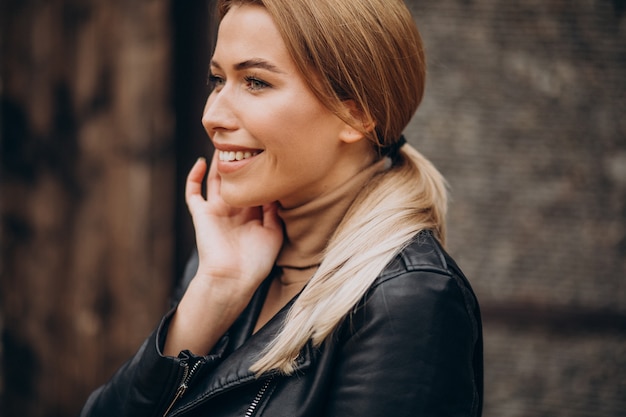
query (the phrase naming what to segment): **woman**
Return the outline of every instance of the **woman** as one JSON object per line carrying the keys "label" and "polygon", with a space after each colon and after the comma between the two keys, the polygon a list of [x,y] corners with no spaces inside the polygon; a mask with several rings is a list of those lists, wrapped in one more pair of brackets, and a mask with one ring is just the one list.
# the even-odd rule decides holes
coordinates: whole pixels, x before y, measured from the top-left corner
{"label": "woman", "polygon": [[422,98],[425,68],[421,39],[408,10],[400,0],[223,0],[218,2],[221,20],[209,76],[213,87],[203,115],[203,124],[216,150],[208,175],[206,199],[200,189],[208,165],[201,158],[192,169],[187,180],[186,199],[194,221],[198,254],[188,269],[179,301],[136,354],[109,382],[89,397],[82,416],[479,416],[482,408],[482,334],[477,302],[465,277],[443,249],[446,196],[444,180],[430,163],[400,137]]}

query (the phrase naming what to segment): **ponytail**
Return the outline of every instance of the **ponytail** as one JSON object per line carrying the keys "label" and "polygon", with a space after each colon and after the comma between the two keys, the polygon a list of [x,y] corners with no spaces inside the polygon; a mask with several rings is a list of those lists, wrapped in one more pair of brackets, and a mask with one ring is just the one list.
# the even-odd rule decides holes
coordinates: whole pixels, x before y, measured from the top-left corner
{"label": "ponytail", "polygon": [[446,181],[433,165],[413,147],[407,144],[402,147],[393,165],[388,169],[376,175],[357,197],[328,244],[321,265],[290,309],[283,328],[252,368],[258,374],[274,369],[286,374],[293,373],[295,360],[304,345],[311,339],[314,347],[319,347],[324,341],[354,309],[383,269],[411,240],[420,231],[430,229],[441,243],[445,245],[445,219],[447,203]]}

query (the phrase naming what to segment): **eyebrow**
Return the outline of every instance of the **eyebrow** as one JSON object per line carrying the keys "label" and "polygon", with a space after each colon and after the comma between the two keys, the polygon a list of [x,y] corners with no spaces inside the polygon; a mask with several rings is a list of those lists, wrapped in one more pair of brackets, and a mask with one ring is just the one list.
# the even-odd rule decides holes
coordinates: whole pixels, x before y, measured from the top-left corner
{"label": "eyebrow", "polygon": [[[253,68],[257,68],[264,69],[271,72],[282,74],[283,72],[277,67],[273,64],[265,60],[258,58],[254,58],[238,63],[234,66],[235,70],[239,71],[248,69]],[[214,60],[211,60],[211,65],[219,69],[223,69],[222,68],[219,63]]]}

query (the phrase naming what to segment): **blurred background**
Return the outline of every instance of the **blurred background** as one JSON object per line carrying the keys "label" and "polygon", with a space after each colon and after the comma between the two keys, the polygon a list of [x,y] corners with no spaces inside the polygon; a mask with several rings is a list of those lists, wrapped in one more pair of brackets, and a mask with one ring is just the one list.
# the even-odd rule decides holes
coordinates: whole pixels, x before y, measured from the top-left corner
{"label": "blurred background", "polygon": [[[626,9],[625,0],[409,0],[410,5],[423,36],[430,64],[426,97],[405,135],[448,177],[453,198],[449,215],[449,249],[473,283],[483,309],[485,346],[485,417],[609,417],[626,415]],[[193,233],[183,200],[183,178],[197,156],[210,156],[211,148],[200,124],[210,49],[210,9],[208,0],[0,0],[0,89],[2,134],[0,144],[0,333],[0,416],[75,417],[90,392],[108,379],[151,331],[167,308],[168,296],[193,246]]]}

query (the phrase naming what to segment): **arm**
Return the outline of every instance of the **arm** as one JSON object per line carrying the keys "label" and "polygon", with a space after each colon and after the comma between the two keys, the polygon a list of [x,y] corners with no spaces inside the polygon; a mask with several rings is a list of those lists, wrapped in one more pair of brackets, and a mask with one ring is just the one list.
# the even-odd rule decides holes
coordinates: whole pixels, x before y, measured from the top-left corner
{"label": "arm", "polygon": [[186,186],[186,200],[193,219],[199,258],[198,270],[184,295],[172,320],[165,345],[164,354],[173,356],[186,349],[200,355],[206,355],[246,307],[255,291],[270,271],[281,246],[283,237],[282,225],[277,213],[277,204],[262,207],[236,208],[228,206],[221,197],[220,191],[221,181],[216,168],[216,154],[207,179],[207,199],[201,195],[202,182],[207,168],[204,159],[198,160],[190,172]]}
{"label": "arm", "polygon": [[205,161],[201,159],[194,165],[187,179],[186,198],[194,223],[198,253],[197,267],[191,268],[195,274],[177,307],[166,316],[159,327],[146,341],[132,359],[120,368],[110,381],[90,396],[80,416],[152,416],[159,411],[164,411],[172,400],[187,371],[185,369],[191,364],[200,363],[199,371],[205,372],[213,367],[220,358],[223,347],[215,345],[248,304],[255,291],[269,273],[282,243],[282,226],[276,212],[276,206],[236,209],[229,206],[222,200],[220,193],[220,179],[214,166],[210,171],[207,183],[207,198],[202,197],[201,186],[207,167]]}
{"label": "arm", "polygon": [[219,350],[213,355],[202,358],[196,357],[188,352],[182,352],[176,357],[167,357],[162,354],[163,339],[172,313],[171,311],[162,321],[156,330],[145,341],[134,356],[120,368],[110,380],[91,394],[81,412],[81,417],[136,416],[154,416],[157,411],[162,412],[172,400],[183,378],[185,371],[185,366],[201,358],[205,371],[215,366],[222,354]]}
{"label": "arm", "polygon": [[387,416],[478,416],[480,411],[479,386],[483,370],[474,368],[474,356],[480,349],[480,328],[471,306],[475,301],[469,292],[461,290],[460,281],[442,273],[418,271],[404,273],[379,284],[372,291],[362,307],[348,321],[346,330],[352,334],[342,348],[329,403],[328,416],[358,416],[362,417]]}

